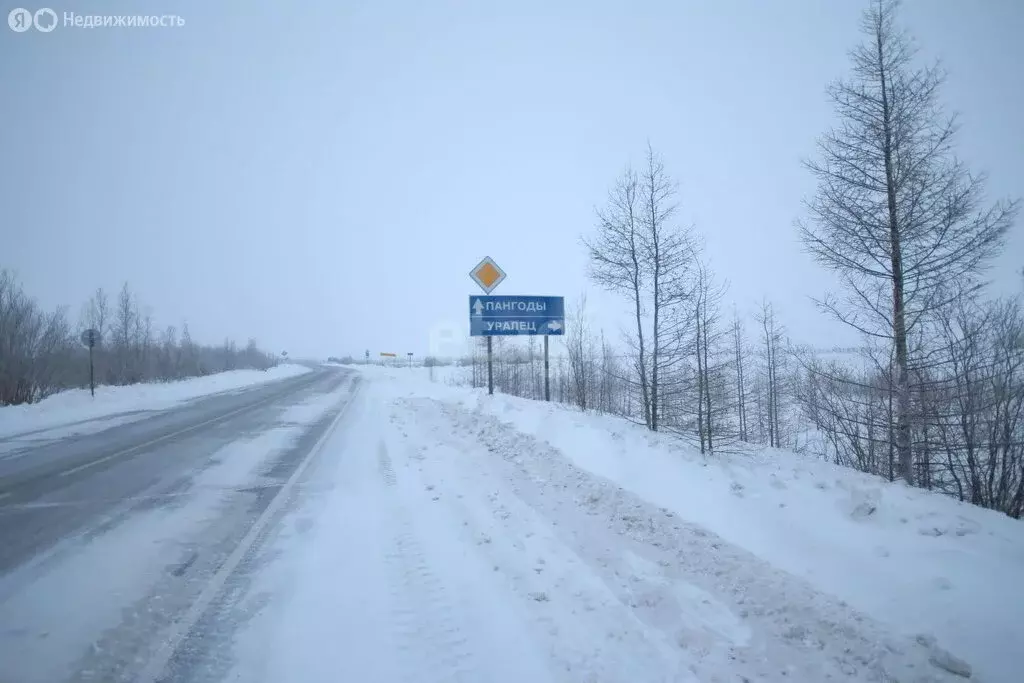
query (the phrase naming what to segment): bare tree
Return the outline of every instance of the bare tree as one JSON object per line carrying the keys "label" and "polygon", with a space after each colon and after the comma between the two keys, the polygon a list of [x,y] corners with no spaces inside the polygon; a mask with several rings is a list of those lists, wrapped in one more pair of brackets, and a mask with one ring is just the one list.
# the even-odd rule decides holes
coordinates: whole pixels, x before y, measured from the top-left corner
{"label": "bare tree", "polygon": [[597,284],[611,291],[626,295],[630,302],[635,324],[636,373],[643,421],[650,429],[657,430],[662,416],[661,379],[683,361],[684,351],[678,330],[682,318],[677,314],[689,297],[687,286],[692,244],[689,232],[673,224],[677,209],[675,185],[652,147],[648,145],[644,168],[640,174],[628,169],[611,191],[607,207],[598,212],[598,234],[591,240],[584,240],[590,259],[590,278]]}
{"label": "bare tree", "polygon": [[529,373],[529,387],[530,397],[537,398],[544,398],[543,375],[543,359],[540,355],[537,348],[537,336],[530,335],[527,339],[527,358]]}
{"label": "bare tree", "polygon": [[[1021,516],[1024,492],[1024,322],[1019,299],[1001,300],[981,305],[965,296],[954,310],[943,313],[939,334],[946,354],[920,383],[920,417],[914,440],[919,450],[935,456],[935,460],[918,458],[918,471],[933,478],[933,486],[970,503],[1000,510],[1014,517]],[[942,471],[934,472],[934,465],[942,466]]]}
{"label": "bare tree", "polygon": [[70,326],[67,319],[66,310],[62,307],[47,315],[24,291],[11,272],[0,270],[0,405],[35,402],[67,385],[70,379],[68,369],[72,346]]}
{"label": "bare tree", "polygon": [[144,315],[139,317],[140,356],[143,377],[150,378],[158,375],[153,349],[154,345],[154,323],[151,309],[147,307]]}
{"label": "bare tree", "polygon": [[179,364],[179,371],[182,376],[200,376],[206,374],[200,364],[198,358],[196,346],[193,342],[188,324],[183,323],[180,341]]}
{"label": "bare tree", "polygon": [[235,342],[229,338],[226,338],[222,348],[222,366],[223,370],[228,371],[235,370],[236,366],[237,350]]}
{"label": "bare tree", "polygon": [[567,322],[565,342],[569,366],[572,402],[584,411],[591,407],[589,399],[593,391],[593,350],[586,310],[586,295],[583,294]]}
{"label": "bare tree", "polygon": [[648,143],[645,166],[640,179],[641,213],[643,259],[648,275],[651,326],[650,429],[658,431],[661,408],[659,399],[662,377],[685,361],[685,347],[680,341],[679,328],[689,320],[688,313],[681,306],[692,298],[691,270],[696,257],[696,247],[689,232],[681,229],[672,222],[678,210],[676,185],[666,171],[662,160]]}
{"label": "bare tree", "polygon": [[113,325],[113,339],[116,356],[117,374],[113,381],[119,384],[127,384],[132,383],[133,375],[133,361],[132,363],[134,333],[136,325],[137,309],[136,301],[126,281],[119,294],[115,314],[115,319]]}
{"label": "bare tree", "polygon": [[614,401],[616,390],[615,381],[617,373],[615,367],[615,360],[611,350],[605,338],[604,332],[602,329],[600,342],[601,364],[598,376],[599,385],[598,396],[598,410],[607,413],[617,413]]}
{"label": "bare tree", "polygon": [[101,336],[107,333],[110,322],[110,312],[108,296],[102,288],[98,288],[86,304],[84,304],[80,325],[83,329],[88,328],[95,329],[100,332]]}
{"label": "bare tree", "polygon": [[638,176],[633,169],[627,168],[610,191],[606,206],[597,212],[597,232],[591,240],[583,239],[589,258],[589,277],[596,284],[612,292],[625,295],[630,302],[635,325],[636,359],[642,418],[647,427],[652,428],[651,395],[649,383],[647,350],[644,332],[644,290],[647,272],[641,221],[641,202]]}
{"label": "bare tree", "polygon": [[723,436],[718,429],[722,422],[723,396],[725,381],[724,365],[718,351],[724,332],[719,325],[719,314],[721,301],[725,293],[725,286],[715,284],[713,275],[706,264],[694,253],[695,272],[692,303],[694,307],[694,349],[696,358],[698,434],[701,452],[714,453],[716,438]]}
{"label": "bare tree", "polygon": [[181,378],[180,351],[178,346],[177,331],[173,325],[169,325],[163,333],[160,366],[160,372],[159,377],[164,380],[169,380]]}
{"label": "bare tree", "polygon": [[108,354],[106,350],[111,341],[109,337],[112,313],[110,308],[109,297],[103,288],[98,288],[83,307],[79,322],[80,331],[89,328],[97,330],[100,335],[100,342],[94,350],[94,361],[97,377],[105,377],[108,373]]}
{"label": "bare tree", "polygon": [[999,203],[988,209],[982,208],[984,176],[972,176],[951,152],[956,119],[941,116],[937,93],[945,78],[938,66],[914,67],[914,50],[907,35],[895,26],[896,0],[873,0],[862,25],[867,40],[853,51],[853,77],[830,87],[831,97],[843,122],[840,128],[825,135],[819,143],[820,160],[806,163],[819,182],[816,198],[808,205],[813,226],[799,226],[804,245],[819,262],[838,272],[848,295],[843,303],[828,297],[820,303],[829,313],[868,336],[886,339],[894,346],[895,376],[895,438],[901,477],[912,483],[910,356],[908,336],[923,317],[947,303],[947,283],[954,282],[974,286],[985,263],[998,252],[1019,205],[1015,202]]}
{"label": "bare tree", "polygon": [[742,322],[738,314],[734,311],[732,327],[733,343],[736,383],[737,400],[736,405],[739,434],[739,439],[745,442],[749,440],[747,428],[747,420],[746,407],[747,391],[745,383],[745,365],[744,361],[746,344]]}
{"label": "bare tree", "polygon": [[765,396],[767,411],[767,428],[770,447],[782,447],[779,412],[779,363],[780,348],[782,344],[782,332],[777,323],[773,307],[768,301],[764,299],[760,313],[755,316],[763,329],[764,352]]}

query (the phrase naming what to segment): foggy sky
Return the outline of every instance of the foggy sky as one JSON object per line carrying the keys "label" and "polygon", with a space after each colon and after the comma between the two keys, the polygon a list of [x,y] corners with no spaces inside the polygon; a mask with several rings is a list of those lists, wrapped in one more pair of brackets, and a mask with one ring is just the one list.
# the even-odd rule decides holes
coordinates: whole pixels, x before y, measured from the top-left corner
{"label": "foggy sky", "polygon": [[[679,184],[680,219],[705,235],[714,272],[731,283],[727,300],[746,314],[766,295],[795,340],[824,345],[853,340],[810,304],[833,280],[800,249],[793,223],[815,184],[799,161],[813,153],[814,139],[834,122],[824,87],[848,72],[847,51],[859,41],[860,2],[592,2],[247,2],[97,0],[48,5],[58,12],[177,14],[186,20],[184,28],[58,28],[51,33],[15,33],[0,24],[0,205],[0,267],[14,268],[28,291],[47,307],[68,304],[74,316],[96,286],[115,293],[126,279],[162,327],[187,321],[195,339],[215,343],[227,336],[299,355],[429,352],[430,334],[451,324],[466,329],[466,295],[478,291],[466,273],[486,254],[509,274],[495,294],[588,295],[593,326],[615,336],[622,304],[587,283],[580,237],[594,226],[594,209],[627,163],[640,163],[648,139]],[[975,171],[988,171],[991,199],[1024,196],[1024,40],[1024,4],[1014,0],[908,0],[901,15],[928,59],[941,55],[950,73],[943,100],[963,117],[957,150]],[[1001,291],[1020,291],[1024,226],[1018,225],[992,275]],[[3,0],[3,15],[24,4]]]}

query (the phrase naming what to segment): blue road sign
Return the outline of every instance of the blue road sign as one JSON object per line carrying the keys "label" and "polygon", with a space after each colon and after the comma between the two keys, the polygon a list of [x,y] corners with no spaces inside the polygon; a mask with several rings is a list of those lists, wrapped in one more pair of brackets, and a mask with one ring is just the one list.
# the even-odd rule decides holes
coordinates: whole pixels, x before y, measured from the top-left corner
{"label": "blue road sign", "polygon": [[564,297],[501,295],[503,296],[470,296],[469,298],[471,336],[540,335],[563,335],[565,326],[564,321]]}

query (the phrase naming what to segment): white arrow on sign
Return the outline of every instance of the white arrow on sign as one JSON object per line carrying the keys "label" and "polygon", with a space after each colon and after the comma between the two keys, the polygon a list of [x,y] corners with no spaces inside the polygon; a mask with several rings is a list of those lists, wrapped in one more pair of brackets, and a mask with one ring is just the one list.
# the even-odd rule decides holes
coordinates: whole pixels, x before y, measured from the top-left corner
{"label": "white arrow on sign", "polygon": [[476,316],[481,316],[483,312],[484,308],[483,304],[482,304],[481,300],[477,299],[473,305],[473,309]]}
{"label": "white arrow on sign", "polygon": [[548,328],[553,331],[557,331],[561,329],[562,325],[557,321],[553,320],[548,322]]}

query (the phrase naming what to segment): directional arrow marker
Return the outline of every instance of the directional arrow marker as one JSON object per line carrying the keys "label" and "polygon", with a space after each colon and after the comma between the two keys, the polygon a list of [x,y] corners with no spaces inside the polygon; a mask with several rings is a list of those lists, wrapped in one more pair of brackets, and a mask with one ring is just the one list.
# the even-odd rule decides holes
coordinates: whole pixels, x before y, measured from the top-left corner
{"label": "directional arrow marker", "polygon": [[481,301],[478,298],[473,305],[473,309],[476,316],[481,316],[483,312],[484,307]]}
{"label": "directional arrow marker", "polygon": [[557,321],[549,321],[547,325],[549,329],[553,331],[557,331],[561,329],[562,325]]}

